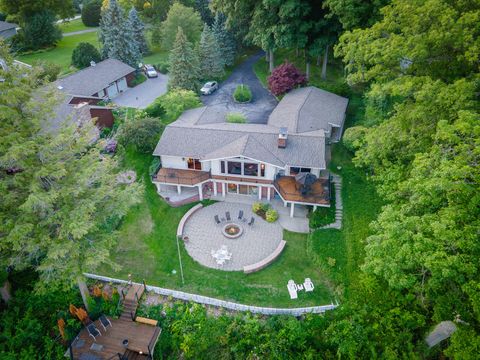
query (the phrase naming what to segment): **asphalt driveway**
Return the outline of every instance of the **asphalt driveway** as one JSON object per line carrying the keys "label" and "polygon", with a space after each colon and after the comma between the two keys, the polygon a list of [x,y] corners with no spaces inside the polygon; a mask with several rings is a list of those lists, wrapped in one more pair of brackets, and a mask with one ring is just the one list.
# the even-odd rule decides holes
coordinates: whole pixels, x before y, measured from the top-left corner
{"label": "asphalt driveway", "polygon": [[120,106],[130,107],[144,109],[154,101],[158,97],[167,92],[168,75],[158,73],[158,78],[150,78],[141,84],[124,92],[113,99],[114,103]]}
{"label": "asphalt driveway", "polygon": [[[213,106],[216,110],[226,114],[232,112],[240,112],[245,115],[249,123],[259,123],[264,124],[268,122],[268,117],[278,103],[274,96],[266,89],[263,86],[253,71],[253,65],[264,55],[263,51],[259,53],[250,57],[236,68],[232,73],[229,78],[220,84],[218,90],[211,95],[201,96],[202,102],[206,105]],[[253,97],[252,102],[245,104],[238,104],[233,99],[233,93],[237,85],[244,84],[249,86],[252,92]]]}

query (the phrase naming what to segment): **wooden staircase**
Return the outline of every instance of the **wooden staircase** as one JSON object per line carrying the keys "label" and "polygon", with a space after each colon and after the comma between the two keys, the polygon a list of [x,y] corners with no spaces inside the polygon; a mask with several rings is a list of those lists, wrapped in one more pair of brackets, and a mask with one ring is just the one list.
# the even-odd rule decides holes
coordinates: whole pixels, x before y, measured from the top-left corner
{"label": "wooden staircase", "polygon": [[122,303],[123,307],[122,313],[120,316],[120,320],[130,321],[134,320],[139,300],[143,294],[145,290],[145,286],[142,284],[131,284],[126,295],[124,295],[124,299]]}
{"label": "wooden staircase", "polygon": [[140,354],[130,350],[126,350],[122,357],[122,360],[148,360],[149,358],[149,356],[144,354]]}

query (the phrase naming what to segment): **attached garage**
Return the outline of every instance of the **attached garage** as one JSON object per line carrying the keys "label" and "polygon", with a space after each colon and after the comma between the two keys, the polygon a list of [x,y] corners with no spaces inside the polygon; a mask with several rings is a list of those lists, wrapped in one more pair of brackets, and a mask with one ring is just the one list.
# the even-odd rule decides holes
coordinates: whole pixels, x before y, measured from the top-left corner
{"label": "attached garage", "polygon": [[116,83],[112,83],[107,89],[107,94],[109,98],[111,98],[115,97],[118,93],[117,85]]}
{"label": "attached garage", "polygon": [[118,88],[119,92],[123,92],[123,91],[127,90],[128,87],[126,78],[125,77],[123,78],[118,80],[117,83]]}

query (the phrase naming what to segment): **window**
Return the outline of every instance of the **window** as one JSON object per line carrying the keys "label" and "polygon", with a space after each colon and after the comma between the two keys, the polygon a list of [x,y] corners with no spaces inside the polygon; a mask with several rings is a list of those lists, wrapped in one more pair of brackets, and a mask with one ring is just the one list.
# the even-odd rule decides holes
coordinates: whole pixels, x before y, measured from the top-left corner
{"label": "window", "polygon": [[260,175],[261,177],[265,177],[265,164],[262,163],[260,166]]}
{"label": "window", "polygon": [[226,173],[225,168],[225,161],[220,161],[220,171],[223,175],[224,174]]}
{"label": "window", "polygon": [[242,163],[240,162],[234,162],[228,161],[228,174],[241,175],[242,173]]}
{"label": "window", "polygon": [[292,167],[291,167],[290,170],[290,175],[296,175],[301,172],[311,172],[311,169],[309,168]]}
{"label": "window", "polygon": [[247,176],[258,176],[258,164],[254,163],[244,163],[244,175]]}
{"label": "window", "polygon": [[199,159],[188,158],[187,163],[187,165],[189,169],[200,170],[202,169],[201,163]]}

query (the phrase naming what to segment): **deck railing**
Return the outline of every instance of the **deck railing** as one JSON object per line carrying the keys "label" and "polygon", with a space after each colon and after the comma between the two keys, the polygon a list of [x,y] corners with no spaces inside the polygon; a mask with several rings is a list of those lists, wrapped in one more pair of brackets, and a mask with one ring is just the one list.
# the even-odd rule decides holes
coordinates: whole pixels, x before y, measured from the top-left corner
{"label": "deck railing", "polygon": [[182,176],[180,172],[173,169],[165,175],[160,175],[158,171],[153,180],[156,181],[170,184],[187,185],[195,185],[206,180],[210,179],[210,172],[198,171],[198,174],[191,176]]}

